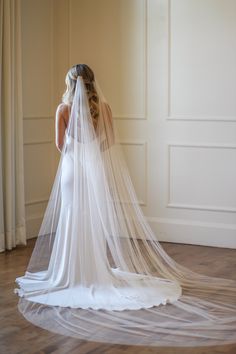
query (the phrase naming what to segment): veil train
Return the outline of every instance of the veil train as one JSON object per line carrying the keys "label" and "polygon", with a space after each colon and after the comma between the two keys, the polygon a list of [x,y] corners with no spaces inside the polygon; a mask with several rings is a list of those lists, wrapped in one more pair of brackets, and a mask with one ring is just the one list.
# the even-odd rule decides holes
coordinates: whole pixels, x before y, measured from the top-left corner
{"label": "veil train", "polygon": [[36,325],[56,333],[88,340],[111,343],[157,346],[184,346],[211,345],[236,342],[236,281],[212,277],[196,273],[175,262],[162,248],[143,214],[138,202],[121,147],[114,132],[111,111],[96,81],[94,84],[98,95],[98,117],[95,125],[91,112],[83,78],[78,76],[69,122],[65,134],[63,147],[56,175],[49,200],[30,261],[24,276],[15,279],[20,288],[14,289],[19,296],[18,308],[25,318]]}

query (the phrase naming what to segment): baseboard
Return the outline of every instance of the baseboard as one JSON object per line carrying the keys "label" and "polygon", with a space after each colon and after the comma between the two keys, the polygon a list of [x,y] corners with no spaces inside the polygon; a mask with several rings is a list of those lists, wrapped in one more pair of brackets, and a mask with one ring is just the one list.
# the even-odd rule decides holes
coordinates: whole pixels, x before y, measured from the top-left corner
{"label": "baseboard", "polygon": [[[236,225],[217,223],[209,223],[194,221],[175,219],[151,217],[146,218],[159,241],[178,243],[191,244],[207,246],[229,248],[236,249]],[[37,216],[33,216],[27,219],[26,223],[27,239],[37,237],[43,218],[42,214]]]}
{"label": "baseboard", "polygon": [[179,243],[200,245],[207,246],[230,248],[236,249],[236,225],[232,224],[214,223],[210,223],[194,221],[175,219],[164,218],[150,217],[146,217],[152,229],[156,235],[158,240],[161,241]]}

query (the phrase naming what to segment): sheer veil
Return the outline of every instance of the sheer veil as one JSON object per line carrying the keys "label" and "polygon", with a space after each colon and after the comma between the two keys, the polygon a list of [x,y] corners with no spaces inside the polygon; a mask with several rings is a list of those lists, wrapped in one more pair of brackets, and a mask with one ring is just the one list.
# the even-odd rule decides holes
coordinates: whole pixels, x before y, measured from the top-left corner
{"label": "sheer veil", "polygon": [[113,122],[111,110],[96,82],[94,82],[97,94],[97,115],[95,120],[91,113],[85,85],[82,77],[78,75],[69,121],[64,138],[64,143],[57,171],[49,200],[30,261],[24,276],[15,279],[20,288],[14,290],[19,296],[19,310],[27,320],[38,326],[57,333],[87,340],[111,343],[158,346],[184,346],[211,345],[236,342],[236,281],[211,277],[196,273],[175,262],[163,249],[145,218],[139,205]]}

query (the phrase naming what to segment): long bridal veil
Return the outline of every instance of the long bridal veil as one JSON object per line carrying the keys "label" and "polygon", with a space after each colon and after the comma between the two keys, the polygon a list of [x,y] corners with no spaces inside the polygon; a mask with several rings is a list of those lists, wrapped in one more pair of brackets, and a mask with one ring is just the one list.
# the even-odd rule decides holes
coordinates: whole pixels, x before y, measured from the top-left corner
{"label": "long bridal veil", "polygon": [[19,288],[14,290],[20,295],[18,308],[25,318],[34,324],[50,331],[82,339],[111,343],[158,346],[184,346],[211,345],[236,342],[236,281],[211,277],[196,273],[175,262],[162,248],[140,209],[121,147],[114,132],[111,111],[98,86],[94,83],[97,92],[96,115],[92,115],[84,82],[81,76],[78,76],[69,122],[65,134],[63,147],[55,179],[36,243],[25,275],[16,279]]}

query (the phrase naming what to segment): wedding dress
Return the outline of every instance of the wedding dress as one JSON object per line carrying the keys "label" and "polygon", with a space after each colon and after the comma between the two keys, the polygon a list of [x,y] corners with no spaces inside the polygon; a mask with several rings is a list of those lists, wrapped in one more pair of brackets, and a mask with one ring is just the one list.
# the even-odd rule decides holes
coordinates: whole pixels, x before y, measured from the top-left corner
{"label": "wedding dress", "polygon": [[114,140],[114,129],[110,110],[96,82],[99,106],[98,124],[95,130],[92,119],[83,78],[78,76],[68,127],[65,134],[63,148],[57,172],[47,207],[32,256],[24,276],[18,277],[16,281],[19,286],[15,291],[20,297],[18,306],[21,313],[31,322],[41,327],[57,333],[97,341],[126,344],[159,345],[207,345],[221,343],[231,343],[236,341],[236,281],[210,277],[195,273],[177,263],[166,254],[146,220],[139,206],[122,151],[120,144]]}

